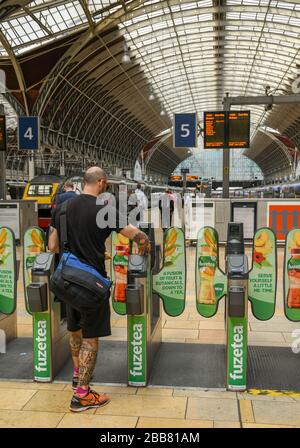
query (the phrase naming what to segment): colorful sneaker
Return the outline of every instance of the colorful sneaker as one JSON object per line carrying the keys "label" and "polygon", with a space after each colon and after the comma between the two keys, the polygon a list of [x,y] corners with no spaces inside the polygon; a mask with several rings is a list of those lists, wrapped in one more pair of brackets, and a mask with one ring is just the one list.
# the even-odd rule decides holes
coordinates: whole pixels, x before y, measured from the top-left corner
{"label": "colorful sneaker", "polygon": [[84,397],[82,398],[75,395],[73,395],[70,406],[70,410],[73,412],[79,412],[84,411],[88,409],[94,408],[98,408],[104,406],[110,402],[110,399],[108,395],[104,394],[99,394],[95,391],[90,389],[89,393]]}

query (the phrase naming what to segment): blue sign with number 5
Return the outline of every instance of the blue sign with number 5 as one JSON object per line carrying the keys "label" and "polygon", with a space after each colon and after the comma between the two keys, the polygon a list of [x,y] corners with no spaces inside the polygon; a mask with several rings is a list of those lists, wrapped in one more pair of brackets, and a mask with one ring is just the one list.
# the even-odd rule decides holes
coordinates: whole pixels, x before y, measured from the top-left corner
{"label": "blue sign with number 5", "polygon": [[197,113],[176,113],[174,115],[173,138],[173,147],[182,147],[197,148]]}
{"label": "blue sign with number 5", "polygon": [[19,117],[18,126],[18,141],[20,150],[39,150],[40,140],[39,117],[29,116],[31,117]]}

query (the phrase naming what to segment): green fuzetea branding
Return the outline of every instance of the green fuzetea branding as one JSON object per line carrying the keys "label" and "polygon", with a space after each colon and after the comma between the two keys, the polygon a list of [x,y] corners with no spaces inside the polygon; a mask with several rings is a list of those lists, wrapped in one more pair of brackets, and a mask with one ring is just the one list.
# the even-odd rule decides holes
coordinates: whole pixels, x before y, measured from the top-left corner
{"label": "green fuzetea branding", "polygon": [[228,318],[228,326],[227,357],[227,381],[228,389],[233,390],[244,390],[246,387],[246,369],[247,347],[247,320],[244,318]]}
{"label": "green fuzetea branding", "polygon": [[128,382],[129,385],[143,386],[146,385],[146,373],[147,369],[146,348],[146,316],[139,316],[129,315],[127,323],[128,325]]}
{"label": "green fuzetea branding", "polygon": [[34,317],[34,379],[37,381],[46,382],[51,380],[51,325],[50,317],[49,313],[46,312],[42,313],[35,313]]}

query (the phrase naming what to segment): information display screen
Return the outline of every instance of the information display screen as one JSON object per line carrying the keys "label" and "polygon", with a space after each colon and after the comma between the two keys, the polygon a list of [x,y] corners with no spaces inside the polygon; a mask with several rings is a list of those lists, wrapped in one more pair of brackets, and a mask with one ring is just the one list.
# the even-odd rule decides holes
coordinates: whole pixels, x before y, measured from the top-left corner
{"label": "information display screen", "polygon": [[239,222],[243,223],[244,235],[244,239],[252,239],[256,230],[257,208],[257,204],[253,202],[233,202],[231,205],[232,209],[231,210],[231,219],[235,222]]}
{"label": "information display screen", "polygon": [[5,117],[4,115],[0,115],[0,151],[5,151],[6,149],[6,132]]}
{"label": "information display screen", "polygon": [[245,148],[249,147],[250,141],[250,111],[218,111],[214,112],[204,112],[204,149],[215,148]]}
{"label": "information display screen", "polygon": [[250,143],[250,111],[229,111],[227,117],[228,115],[228,148],[234,147],[239,148],[248,148]]}
{"label": "information display screen", "polygon": [[225,114],[224,110],[219,112],[204,112],[204,148],[221,148],[225,146]]}

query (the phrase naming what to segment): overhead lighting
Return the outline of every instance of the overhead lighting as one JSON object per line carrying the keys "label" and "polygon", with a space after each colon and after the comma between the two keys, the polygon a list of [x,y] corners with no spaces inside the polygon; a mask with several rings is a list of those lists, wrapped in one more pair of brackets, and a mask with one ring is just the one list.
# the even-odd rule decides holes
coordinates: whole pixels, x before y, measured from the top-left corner
{"label": "overhead lighting", "polygon": [[152,91],[151,92],[149,95],[149,100],[152,101],[156,98],[155,97]]}
{"label": "overhead lighting", "polygon": [[160,113],[160,116],[165,116],[166,114],[163,108]]}
{"label": "overhead lighting", "polygon": [[121,62],[124,64],[129,64],[131,63],[131,59],[129,54],[129,50],[126,41],[123,48],[124,52],[124,53],[122,57]]}

